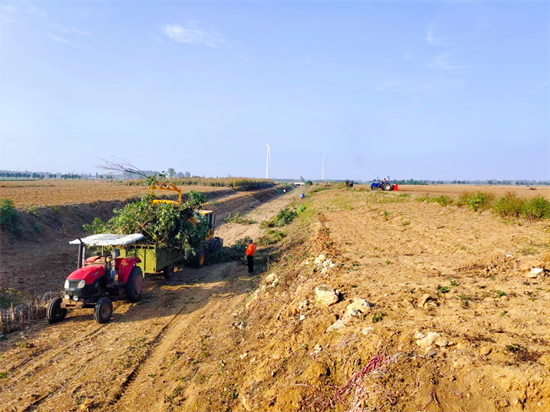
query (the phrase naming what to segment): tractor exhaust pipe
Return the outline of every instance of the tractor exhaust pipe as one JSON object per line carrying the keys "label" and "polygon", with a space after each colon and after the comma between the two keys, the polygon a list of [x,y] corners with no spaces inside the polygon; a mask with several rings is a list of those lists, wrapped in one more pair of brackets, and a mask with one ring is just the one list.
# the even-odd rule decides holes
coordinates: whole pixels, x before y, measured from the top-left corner
{"label": "tractor exhaust pipe", "polygon": [[78,255],[77,268],[78,269],[82,268],[83,264],[84,252],[84,245],[81,239],[79,238],[77,239],[81,242],[80,243],[78,251]]}

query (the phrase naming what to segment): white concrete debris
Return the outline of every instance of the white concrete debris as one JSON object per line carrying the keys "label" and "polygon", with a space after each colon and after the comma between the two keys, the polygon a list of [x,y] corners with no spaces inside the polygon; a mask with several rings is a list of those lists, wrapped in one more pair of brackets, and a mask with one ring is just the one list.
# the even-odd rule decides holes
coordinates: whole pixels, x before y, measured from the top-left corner
{"label": "white concrete debris", "polygon": [[327,272],[329,268],[330,269],[336,266],[330,258],[326,259],[325,255],[321,254],[313,262],[316,269],[321,269],[321,273],[323,274]]}
{"label": "white concrete debris", "polygon": [[543,273],[544,271],[544,269],[542,268],[537,268],[533,267],[528,274],[527,277],[531,278],[535,278],[539,276],[538,275]]}
{"label": "white concrete debris", "polygon": [[315,288],[315,293],[318,300],[325,305],[330,306],[338,302],[338,295],[332,287],[328,285],[320,285]]}

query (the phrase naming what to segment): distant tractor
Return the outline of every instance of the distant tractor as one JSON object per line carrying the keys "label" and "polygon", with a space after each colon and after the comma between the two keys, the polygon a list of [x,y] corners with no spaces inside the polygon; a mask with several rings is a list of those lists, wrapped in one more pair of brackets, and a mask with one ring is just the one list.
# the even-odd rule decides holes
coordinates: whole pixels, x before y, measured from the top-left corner
{"label": "distant tractor", "polygon": [[399,190],[398,188],[398,184],[393,184],[385,179],[384,180],[380,180],[374,181],[371,183],[371,190],[379,190],[388,191]]}

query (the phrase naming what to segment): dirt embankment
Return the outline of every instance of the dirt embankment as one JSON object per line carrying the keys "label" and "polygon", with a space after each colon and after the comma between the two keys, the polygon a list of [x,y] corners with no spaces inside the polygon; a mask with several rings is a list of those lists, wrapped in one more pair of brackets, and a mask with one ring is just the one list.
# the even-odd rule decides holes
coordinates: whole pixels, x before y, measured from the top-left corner
{"label": "dirt embankment", "polygon": [[[15,236],[4,232],[0,238],[0,290],[11,288],[24,293],[39,294],[49,291],[60,289],[65,278],[76,266],[76,249],[68,244],[71,240],[85,235],[82,225],[91,223],[96,216],[105,221],[112,217],[114,209],[119,209],[132,200],[122,201],[96,202],[92,203],[38,208],[20,212],[21,222],[21,232]],[[208,203],[203,207],[216,211],[217,225],[221,224],[229,213],[246,212],[280,195],[283,191],[277,187],[257,191],[237,193],[228,189],[206,192]]]}
{"label": "dirt embankment", "polygon": [[[234,263],[209,266],[197,271],[181,273],[171,282],[146,279],[145,301],[135,304],[117,303],[113,322],[101,327],[93,322],[88,312],[77,313],[55,326],[38,325],[5,343],[0,359],[6,377],[0,380],[1,410],[141,410],[200,411],[204,410],[271,411],[545,411],[550,410],[550,247],[548,222],[502,221],[489,213],[476,214],[467,209],[416,202],[409,197],[352,190],[328,190],[308,195],[303,202],[291,194],[275,199],[278,207],[303,205],[296,221],[281,229],[287,234],[282,241],[258,251],[258,260],[270,263],[259,268],[260,276],[248,276],[244,267]],[[337,289],[338,299],[330,307],[322,303],[314,290],[321,284]],[[220,227],[218,232],[238,238],[259,228],[232,224]],[[272,212],[272,202],[258,207],[258,220],[265,220]],[[532,266],[543,268],[541,273],[530,274]]]}

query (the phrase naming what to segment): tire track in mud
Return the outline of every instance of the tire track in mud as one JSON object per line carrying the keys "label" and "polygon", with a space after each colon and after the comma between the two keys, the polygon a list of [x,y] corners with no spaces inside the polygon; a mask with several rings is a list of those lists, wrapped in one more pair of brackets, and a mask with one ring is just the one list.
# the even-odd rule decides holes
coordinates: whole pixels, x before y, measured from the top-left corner
{"label": "tire track in mud", "polygon": [[[65,354],[70,350],[87,340],[95,336],[96,332],[97,333],[110,324],[103,324],[98,327],[84,336],[78,339],[67,345],[63,345],[63,348],[56,352],[52,354],[48,348],[44,348],[38,353],[34,353],[32,357],[29,357],[20,363],[16,365],[11,366],[7,371],[9,373],[19,369],[23,367],[28,363],[32,361],[37,361],[36,356],[43,357],[50,356],[38,365],[33,364],[34,369],[31,371],[34,372],[46,363],[50,362],[54,359],[56,359]],[[20,371],[20,375],[21,374],[25,375],[31,372]]]}
{"label": "tire track in mud", "polygon": [[[100,370],[104,369],[105,359],[100,356],[96,356],[97,352],[109,353],[104,350],[123,337],[125,331],[113,329],[113,342],[105,342],[102,347],[95,347],[86,354],[90,354],[73,376],[58,385],[54,390],[50,390],[25,408],[23,412],[28,412],[40,409],[63,410],[74,409],[74,404],[68,405],[73,401],[79,386],[86,386],[90,381],[91,377],[86,377],[86,372],[92,367]],[[116,386],[121,385],[116,397],[120,398],[128,385],[139,372],[141,366],[147,359],[156,346],[162,341],[163,337],[171,328],[180,316],[185,312],[191,312],[206,302],[214,291],[208,290],[196,292],[195,288],[200,286],[206,281],[211,280],[207,271],[187,280],[193,282],[193,286],[185,291],[179,299],[183,304],[162,326],[154,323],[147,325],[161,326],[159,330],[152,335],[146,351],[140,358],[121,384],[117,383]],[[159,304],[169,302],[178,304],[172,301],[172,291],[167,290],[162,292],[160,296],[156,296],[152,299]],[[124,339],[125,343],[129,344],[124,353],[131,353],[131,338],[136,336],[130,332]],[[143,312],[136,311],[132,316],[139,319]],[[103,408],[108,409],[110,404],[103,402]],[[193,301],[189,302],[189,292],[193,295]],[[115,351],[109,356],[116,356],[121,354]],[[111,325],[124,325],[124,323],[107,323]],[[155,311],[155,307],[149,306],[148,311]],[[112,399],[111,404],[115,404],[118,399]],[[53,402],[55,404],[53,408],[49,405]],[[73,384],[77,383],[76,388]]]}
{"label": "tire track in mud", "polygon": [[[127,392],[133,393],[131,386],[141,372],[148,373],[151,367],[151,362],[150,360],[152,356],[156,351],[157,346],[167,345],[167,342],[163,340],[165,336],[174,330],[178,324],[177,318],[181,316],[185,309],[192,311],[194,310],[188,305],[199,306],[202,302],[191,304],[185,304],[170,320],[161,330],[154,340],[150,344],[148,349],[143,358],[127,376],[123,382],[118,393],[116,394],[114,398],[108,405],[113,409]],[[170,339],[170,344],[176,340],[174,339]],[[180,338],[181,335],[177,334],[176,338]]]}
{"label": "tire track in mud", "polygon": [[[201,299],[201,301],[183,308],[173,320],[172,325],[164,330],[155,343],[149,349],[147,354],[131,373],[125,381],[123,387],[114,400],[110,402],[110,411],[132,411],[137,409],[142,410],[159,410],[155,402],[160,400],[158,396],[155,400],[155,391],[144,390],[144,386],[153,383],[149,377],[151,375],[157,375],[162,368],[163,362],[180,341],[188,339],[191,334],[205,325],[200,322],[204,317],[209,318],[208,314],[218,313],[222,311],[229,311],[225,300],[212,299],[215,294],[228,294],[232,297],[243,292],[249,285],[248,280],[241,285],[237,284],[243,280],[239,278],[240,270],[238,266],[234,266],[231,271],[223,290],[210,293]],[[145,393],[147,405],[142,404]],[[209,302],[198,310],[197,306],[202,305],[207,301]],[[218,275],[216,278],[222,277]]]}

